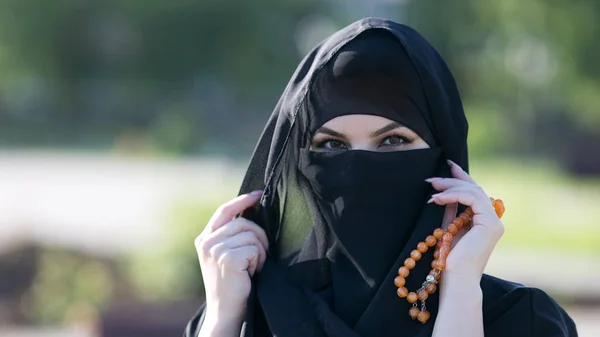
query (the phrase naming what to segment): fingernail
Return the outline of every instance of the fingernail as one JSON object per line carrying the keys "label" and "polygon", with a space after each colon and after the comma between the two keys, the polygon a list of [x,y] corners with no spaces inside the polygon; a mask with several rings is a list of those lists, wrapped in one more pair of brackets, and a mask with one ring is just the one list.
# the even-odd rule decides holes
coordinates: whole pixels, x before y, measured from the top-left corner
{"label": "fingernail", "polygon": [[438,177],[430,177],[432,178],[425,179],[425,181],[430,183],[436,181],[443,179],[444,178]]}
{"label": "fingernail", "polygon": [[455,164],[452,160],[448,159],[447,162],[450,167],[453,167]]}
{"label": "fingernail", "polygon": [[430,197],[435,198],[442,194],[444,192],[441,192],[439,193],[434,194]]}
{"label": "fingernail", "polygon": [[263,190],[257,190],[252,192],[251,191],[250,195],[257,196],[261,196],[263,194]]}
{"label": "fingernail", "polygon": [[435,198],[436,197],[431,197],[427,202],[427,204],[431,204],[430,203],[434,202]]}

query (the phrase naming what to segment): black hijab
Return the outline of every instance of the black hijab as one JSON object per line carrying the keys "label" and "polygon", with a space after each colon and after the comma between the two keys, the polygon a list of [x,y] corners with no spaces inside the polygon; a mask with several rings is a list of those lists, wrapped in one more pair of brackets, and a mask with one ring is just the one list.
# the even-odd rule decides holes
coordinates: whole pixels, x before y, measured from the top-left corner
{"label": "black hijab", "polygon": [[[407,314],[410,304],[396,296],[393,281],[398,269],[416,245],[441,224],[445,208],[425,202],[433,191],[423,179],[433,176],[451,176],[445,160],[450,159],[467,168],[467,123],[454,79],[441,57],[418,33],[406,26],[382,19],[368,18],[357,22],[336,33],[316,47],[300,64],[275,109],[258,143],[242,186],[241,194],[258,189],[265,190],[260,206],[243,215],[262,225],[270,240],[269,256],[261,273],[254,278],[242,335],[249,337],[277,336],[282,337],[309,336],[431,336],[437,312],[437,296],[430,297],[426,303],[433,317],[424,325],[414,321]],[[484,295],[484,321],[486,336],[576,336],[574,324],[565,312],[543,292],[483,275],[481,285]],[[387,153],[348,151],[337,153],[317,153],[308,150],[312,136],[320,126],[333,118],[349,114],[368,114],[385,117],[409,127],[429,144],[429,149]],[[407,280],[408,289],[417,289],[429,270],[432,257],[430,252],[422,258]],[[184,336],[196,336],[203,320],[202,309],[188,326]]]}

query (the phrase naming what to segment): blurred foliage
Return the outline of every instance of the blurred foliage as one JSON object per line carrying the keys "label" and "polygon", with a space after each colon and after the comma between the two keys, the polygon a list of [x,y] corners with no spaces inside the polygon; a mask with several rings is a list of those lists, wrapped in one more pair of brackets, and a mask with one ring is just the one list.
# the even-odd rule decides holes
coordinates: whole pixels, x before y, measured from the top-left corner
{"label": "blurred foliage", "polygon": [[102,309],[112,299],[113,279],[111,274],[106,265],[100,261],[93,261],[88,258],[68,252],[50,249],[43,252],[41,256],[36,278],[28,293],[26,306],[33,319],[43,324],[61,324],[70,319],[70,314],[83,308],[89,308]]}
{"label": "blurred foliage", "polygon": [[324,8],[320,1],[262,1],[260,5],[245,1],[187,1],[167,2],[155,0],[130,1],[63,0],[50,2],[43,0],[9,0],[0,2],[0,68],[4,75],[0,82],[0,145],[9,146],[111,148],[116,140],[121,146],[131,133],[138,135],[137,140],[171,153],[192,153],[232,149],[237,142],[256,138],[268,113],[299,58],[294,42],[296,24],[305,17]]}
{"label": "blurred foliage", "polygon": [[483,158],[499,154],[534,156],[560,161],[574,172],[600,172],[600,163],[596,161],[593,168],[578,157],[590,155],[589,147],[573,156],[572,149],[581,147],[581,143],[597,143],[590,150],[600,152],[600,123],[599,98],[600,68],[595,61],[600,55],[600,48],[593,37],[600,31],[600,23],[596,18],[600,10],[600,3],[593,0],[571,2],[534,0],[525,2],[512,0],[487,3],[474,0],[463,0],[448,2],[426,0],[409,2],[407,19],[438,48],[454,72],[465,102],[465,109],[470,122],[470,146],[472,157]]}
{"label": "blurred foliage", "polygon": [[600,178],[578,178],[564,174],[557,165],[546,161],[496,160],[477,160],[471,163],[471,174],[480,185],[484,187],[489,196],[496,196],[505,202],[507,210],[503,219],[507,229],[500,242],[500,246],[508,248],[534,249],[541,251],[561,252],[586,255],[591,254],[600,254],[600,229],[597,225],[597,221],[600,217],[600,208],[596,207],[600,199]]}
{"label": "blurred foliage", "polygon": [[203,296],[203,287],[201,271],[194,244],[194,240],[202,231],[219,205],[219,200],[208,201],[196,200],[180,200],[174,204],[173,210],[167,220],[170,229],[163,237],[163,244],[139,252],[129,257],[125,264],[125,268],[135,289],[138,293],[138,297],[146,301],[182,300],[189,299],[190,295]]}
{"label": "blurred foliage", "polygon": [[[532,0],[528,1],[508,0],[489,3],[475,0],[440,2],[435,0],[359,2],[276,0],[248,1],[138,1],[62,0],[49,2],[44,0],[7,0],[0,3],[0,95],[0,146],[60,147],[94,149],[115,148],[133,153],[168,154],[248,154],[264,123],[300,58],[321,39],[350,22],[368,15],[383,16],[410,24],[427,37],[444,56],[457,78],[471,123],[473,155],[484,157],[496,152],[543,156],[558,159],[570,148],[589,139],[574,136],[580,134],[600,135],[600,67],[596,62],[600,55],[600,47],[594,40],[600,32],[600,3],[595,0],[561,1]],[[560,133],[562,142],[555,141]]]}
{"label": "blurred foliage", "polygon": [[600,10],[600,3],[594,0],[564,1],[553,1],[537,0],[524,2],[512,0],[489,3],[473,0],[463,0],[441,3],[437,1],[412,1],[406,10],[411,13],[407,18],[441,51],[455,74],[466,99],[500,104],[504,113],[515,116],[524,113],[518,105],[524,105],[537,118],[547,117],[556,110],[562,110],[582,127],[600,127],[600,114],[597,109],[598,85],[600,78],[600,69],[596,61],[600,55],[600,48],[595,42],[600,25],[596,18]]}

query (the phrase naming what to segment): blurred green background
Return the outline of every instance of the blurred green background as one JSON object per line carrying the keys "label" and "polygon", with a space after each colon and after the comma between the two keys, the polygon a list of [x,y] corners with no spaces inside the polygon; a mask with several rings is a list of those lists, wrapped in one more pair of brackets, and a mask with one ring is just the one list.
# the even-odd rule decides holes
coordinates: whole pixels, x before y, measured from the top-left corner
{"label": "blurred green background", "polygon": [[444,56],[457,80],[470,124],[469,142],[473,176],[491,196],[503,199],[507,205],[506,232],[487,269],[492,274],[547,290],[576,318],[582,336],[599,336],[600,287],[592,281],[599,276],[600,238],[600,44],[595,42],[600,33],[600,2],[594,0],[412,1],[408,0],[346,1],[333,0],[241,1],[0,0],[0,253],[0,336],[163,336],[181,333],[185,323],[202,302],[202,281],[193,242],[217,206],[234,196],[255,143],[274,105],[302,56],[327,35],[362,17],[379,16],[407,23],[423,34]]}

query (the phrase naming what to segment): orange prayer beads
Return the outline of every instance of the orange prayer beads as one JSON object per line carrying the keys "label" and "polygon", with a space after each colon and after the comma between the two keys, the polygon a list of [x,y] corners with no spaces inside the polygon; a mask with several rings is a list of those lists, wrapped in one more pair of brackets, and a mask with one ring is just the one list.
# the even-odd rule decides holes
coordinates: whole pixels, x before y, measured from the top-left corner
{"label": "orange prayer beads", "polygon": [[[397,295],[401,298],[406,298],[408,302],[413,305],[409,311],[409,315],[414,321],[415,319],[424,324],[429,320],[431,314],[426,309],[425,303],[430,294],[435,293],[437,289],[436,285],[441,277],[441,273],[446,267],[446,260],[451,250],[454,237],[461,228],[470,229],[472,225],[473,210],[469,207],[458,216],[447,226],[445,230],[441,228],[436,228],[431,235],[427,236],[424,242],[419,242],[415,250],[411,251],[410,257],[405,260],[404,264],[398,271],[398,275],[393,282],[397,288]],[[428,250],[428,247],[436,247],[431,264],[432,269],[421,287],[417,291],[409,292],[405,286],[407,277],[416,264]],[[498,217],[501,218],[505,212],[505,208],[502,200],[490,198],[490,200]],[[422,301],[420,310],[417,305],[417,301]]]}

